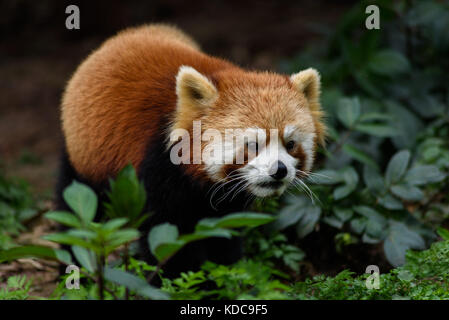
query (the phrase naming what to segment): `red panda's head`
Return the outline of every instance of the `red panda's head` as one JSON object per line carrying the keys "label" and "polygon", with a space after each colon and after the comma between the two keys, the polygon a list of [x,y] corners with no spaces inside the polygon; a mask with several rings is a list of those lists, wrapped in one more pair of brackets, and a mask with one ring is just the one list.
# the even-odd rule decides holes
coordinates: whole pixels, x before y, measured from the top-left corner
{"label": "red panda's head", "polygon": [[317,146],[324,142],[325,131],[319,99],[320,95],[320,78],[318,72],[313,69],[304,70],[289,77],[272,73],[247,72],[232,68],[207,76],[188,66],[181,66],[176,79],[177,106],[169,131],[172,162],[179,164],[184,164],[191,174],[220,183],[236,181],[236,189],[245,190],[258,197],[265,197],[274,194],[280,194],[296,179],[301,179],[309,173],[312,167]]}

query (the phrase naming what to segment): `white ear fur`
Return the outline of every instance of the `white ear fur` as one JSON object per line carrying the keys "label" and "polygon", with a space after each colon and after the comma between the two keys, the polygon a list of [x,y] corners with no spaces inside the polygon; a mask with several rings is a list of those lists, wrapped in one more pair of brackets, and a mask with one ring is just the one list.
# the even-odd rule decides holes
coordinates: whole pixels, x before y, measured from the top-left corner
{"label": "white ear fur", "polygon": [[309,68],[292,75],[290,79],[295,89],[304,94],[308,102],[309,107],[311,111],[312,116],[314,119],[315,129],[319,143],[324,146],[326,133],[326,127],[322,120],[323,116],[320,103],[320,93],[321,87],[320,76],[318,72],[313,68]]}
{"label": "white ear fur", "polygon": [[217,98],[218,94],[217,90],[213,83],[206,77],[190,66],[181,66],[176,77],[176,92],[178,99],[178,105],[183,106],[183,105],[194,106],[208,106]]}
{"label": "white ear fur", "polygon": [[304,70],[290,76],[291,81],[296,89],[304,94],[307,99],[313,104],[318,102],[320,94],[321,85],[320,80],[320,76],[317,70],[312,68]]}

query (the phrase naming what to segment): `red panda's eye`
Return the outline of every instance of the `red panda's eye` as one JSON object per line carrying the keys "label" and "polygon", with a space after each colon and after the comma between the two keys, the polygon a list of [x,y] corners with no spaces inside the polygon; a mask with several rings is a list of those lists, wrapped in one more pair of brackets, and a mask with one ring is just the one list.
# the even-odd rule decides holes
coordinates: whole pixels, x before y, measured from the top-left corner
{"label": "red panda's eye", "polygon": [[287,151],[291,151],[294,147],[295,146],[295,142],[292,140],[291,140],[287,142],[286,147]]}

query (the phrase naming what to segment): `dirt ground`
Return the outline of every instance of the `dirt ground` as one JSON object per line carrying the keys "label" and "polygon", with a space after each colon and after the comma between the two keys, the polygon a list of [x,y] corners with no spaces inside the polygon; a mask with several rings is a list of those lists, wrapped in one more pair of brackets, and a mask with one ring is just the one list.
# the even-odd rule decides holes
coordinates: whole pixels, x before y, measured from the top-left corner
{"label": "dirt ground", "polygon": [[[22,178],[30,183],[33,191],[39,199],[49,199],[42,206],[51,207],[52,192],[57,176],[58,161],[62,138],[59,121],[59,104],[65,84],[83,58],[109,36],[122,28],[148,22],[165,22],[174,23],[193,36],[202,46],[205,52],[221,56],[245,67],[260,69],[276,70],[280,59],[294,56],[312,42],[321,39],[319,29],[332,29],[341,15],[350,5],[351,1],[334,2],[330,1],[289,1],[285,2],[239,1],[197,1],[194,6],[188,2],[172,1],[154,1],[151,7],[141,7],[134,1],[124,3],[99,1],[94,4],[81,0],[81,30],[65,30],[64,1],[39,1],[39,6],[28,1],[18,1],[0,5],[0,22],[4,27],[0,34],[0,153],[0,164],[7,175]],[[55,266],[49,263],[24,259],[13,264],[0,267],[0,277],[18,273],[34,274],[37,293],[46,297],[51,291],[57,276]],[[34,242],[50,227],[40,221],[31,225],[29,235]],[[26,239],[27,235],[22,235],[21,240]]]}

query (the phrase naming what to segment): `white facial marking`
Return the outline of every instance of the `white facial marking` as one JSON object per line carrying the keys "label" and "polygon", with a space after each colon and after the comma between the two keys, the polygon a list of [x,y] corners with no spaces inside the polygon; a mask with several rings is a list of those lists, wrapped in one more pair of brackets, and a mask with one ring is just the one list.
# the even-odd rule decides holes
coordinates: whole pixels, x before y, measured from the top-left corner
{"label": "white facial marking", "polygon": [[[288,184],[292,182],[296,175],[296,165],[298,164],[298,160],[290,155],[286,150],[280,139],[276,129],[272,129],[270,132],[270,142],[266,147],[258,152],[260,153],[239,171],[245,173],[245,178],[248,182],[248,189],[257,196],[264,197],[272,195],[276,193],[281,194],[286,188]],[[273,174],[273,165],[275,168],[279,160],[287,167],[287,172],[286,176],[279,180],[274,179],[271,175]]]}
{"label": "white facial marking", "polygon": [[302,134],[301,144],[304,152],[306,156],[304,168],[307,173],[311,170],[314,159],[314,154],[313,150],[314,146],[315,133],[306,133]]}
{"label": "white facial marking", "polygon": [[224,137],[219,131],[213,129],[209,129],[204,132],[201,139],[206,142],[202,154],[202,159],[205,165],[206,171],[211,178],[216,181],[223,179],[222,174],[223,165],[228,164],[244,164],[244,149],[246,143],[257,142],[258,146],[264,149],[266,138],[265,130],[258,128],[252,128],[240,129],[225,129]]}
{"label": "white facial marking", "polygon": [[295,126],[291,125],[287,125],[284,130],[284,141],[289,141],[287,140],[292,139],[296,141],[299,139],[299,135]]}
{"label": "white facial marking", "polygon": [[[240,177],[245,180],[246,187],[250,192],[259,197],[266,197],[275,194],[282,194],[288,186],[296,177],[296,171],[300,160],[292,156],[286,149],[277,129],[270,129],[270,140],[268,145],[266,145],[266,134],[265,130],[258,128],[249,128],[245,129],[233,129],[225,130],[224,138],[218,131],[204,131],[202,140],[206,143],[202,153],[203,163],[208,174],[214,181],[225,180],[231,177],[223,177],[223,166],[227,164],[243,164],[243,151],[246,145],[247,151],[250,145],[254,146],[257,141],[258,150],[254,157],[248,163],[237,170]],[[285,127],[282,137],[285,142],[292,141],[301,146],[304,152],[305,156],[303,167],[306,172],[310,171],[314,160],[313,150],[314,146],[315,133],[311,132],[303,132],[295,126],[290,125]],[[278,179],[272,176],[277,168],[278,161],[282,162],[285,166],[287,170],[285,177]]]}

